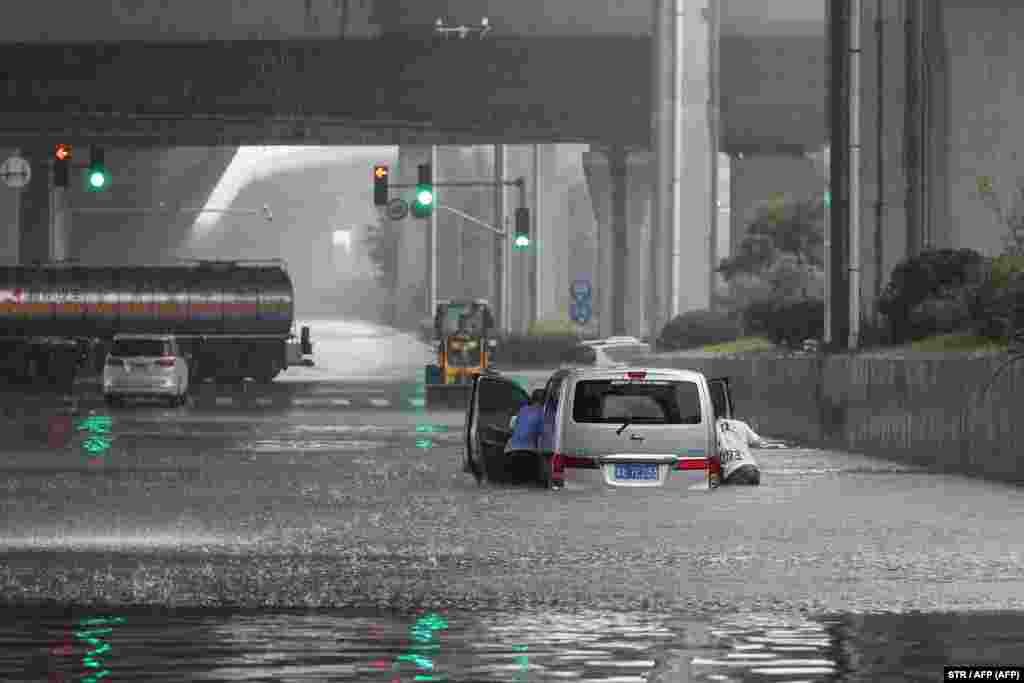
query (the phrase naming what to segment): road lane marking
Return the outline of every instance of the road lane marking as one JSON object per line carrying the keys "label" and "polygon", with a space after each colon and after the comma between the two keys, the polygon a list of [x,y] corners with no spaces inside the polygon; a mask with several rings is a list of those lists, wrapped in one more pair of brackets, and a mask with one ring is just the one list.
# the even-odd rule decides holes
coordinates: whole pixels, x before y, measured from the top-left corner
{"label": "road lane marking", "polygon": [[390,401],[386,399],[371,398],[370,403],[375,407],[386,407],[390,405]]}
{"label": "road lane marking", "polygon": [[343,399],[331,399],[329,403],[333,406],[344,406],[346,407],[351,405],[351,401],[347,399],[341,398]]}
{"label": "road lane marking", "polygon": [[410,404],[415,407],[423,407],[425,403],[425,400],[421,398],[413,398],[409,400]]}

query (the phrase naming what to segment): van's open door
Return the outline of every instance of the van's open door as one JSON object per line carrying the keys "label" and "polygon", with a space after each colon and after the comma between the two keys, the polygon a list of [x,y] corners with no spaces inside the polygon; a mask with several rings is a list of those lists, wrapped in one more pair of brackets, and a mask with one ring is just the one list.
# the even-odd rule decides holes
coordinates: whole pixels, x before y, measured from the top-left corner
{"label": "van's open door", "polygon": [[465,433],[466,460],[469,468],[479,480],[485,471],[485,463],[488,456],[492,454],[500,456],[511,433],[509,426],[512,417],[516,416],[523,404],[528,402],[530,396],[519,385],[499,375],[491,374],[483,374],[474,378],[467,414]]}
{"label": "van's open door", "polygon": [[729,378],[718,378],[708,379],[708,384],[712,402],[715,413],[715,419],[721,418],[732,419],[734,416],[734,407],[731,395],[730,384]]}

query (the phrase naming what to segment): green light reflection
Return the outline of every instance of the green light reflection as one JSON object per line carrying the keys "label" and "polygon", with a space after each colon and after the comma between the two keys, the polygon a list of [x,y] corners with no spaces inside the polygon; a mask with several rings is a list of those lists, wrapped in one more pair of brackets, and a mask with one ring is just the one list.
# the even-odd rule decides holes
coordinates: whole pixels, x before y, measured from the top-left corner
{"label": "green light reflection", "polygon": [[[91,617],[79,620],[79,624],[85,626],[97,626],[104,625],[104,627],[73,631],[74,635],[91,645],[93,649],[84,655],[82,661],[83,666],[89,669],[101,669],[104,665],[99,659],[109,657],[112,649],[112,645],[94,636],[110,635],[114,630],[105,624],[123,624],[127,620],[122,617]],[[92,672],[82,677],[83,683],[94,683],[111,674],[109,668],[98,671]],[[97,424],[103,425],[102,421]]]}

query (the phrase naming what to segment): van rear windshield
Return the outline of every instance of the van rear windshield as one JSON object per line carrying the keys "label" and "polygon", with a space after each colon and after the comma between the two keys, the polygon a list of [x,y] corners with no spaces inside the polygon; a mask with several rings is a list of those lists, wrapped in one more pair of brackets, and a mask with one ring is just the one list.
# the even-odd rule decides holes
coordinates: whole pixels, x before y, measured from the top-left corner
{"label": "van rear windshield", "polygon": [[587,380],[576,383],[573,405],[573,420],[578,423],[620,423],[629,422],[639,424],[700,424],[702,419],[700,396],[697,383],[686,381],[640,382],[621,380]]}
{"label": "van rear windshield", "polygon": [[165,347],[163,340],[140,339],[123,339],[115,341],[110,354],[117,357],[161,356]]}

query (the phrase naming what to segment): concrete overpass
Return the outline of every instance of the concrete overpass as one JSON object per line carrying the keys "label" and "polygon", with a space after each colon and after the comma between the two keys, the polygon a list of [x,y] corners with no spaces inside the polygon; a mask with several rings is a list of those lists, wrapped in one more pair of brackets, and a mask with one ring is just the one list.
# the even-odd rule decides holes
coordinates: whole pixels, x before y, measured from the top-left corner
{"label": "concrete overpass", "polygon": [[[6,87],[0,91],[0,145],[44,152],[54,140],[107,141],[122,147],[264,143],[429,145],[436,144],[585,142],[593,146],[586,165],[604,244],[619,246],[629,224],[627,267],[605,262],[598,280],[644,271],[651,137],[651,4],[587,0],[554,4],[540,0],[425,0],[399,12],[389,2],[308,0],[302,6],[269,0],[223,3],[196,17],[181,3],[136,2],[127,18],[113,1],[68,6],[55,0],[39,0],[7,18],[0,28]],[[1013,148],[1017,99],[1009,82],[1013,61],[998,73],[990,65],[1007,59],[987,47],[999,43],[1015,55],[1008,27],[1020,11],[1011,1],[938,0],[915,14],[916,0],[882,3],[882,58],[884,83],[874,82],[874,3],[866,2],[863,132],[866,140],[880,119],[882,144],[864,146],[866,183],[863,199],[868,207],[885,195],[880,221],[866,213],[862,248],[866,288],[916,244],[976,245],[989,252],[995,248],[997,226],[967,195],[973,176],[953,174],[952,159],[972,157],[972,165],[1007,171],[1014,163],[978,150]],[[819,151],[826,138],[824,4],[819,0],[773,1],[770,19],[758,0],[722,0],[718,49],[714,50],[714,23],[705,21],[706,0],[688,4],[687,145],[697,161],[686,168],[694,225],[684,264],[683,309],[706,305],[709,243],[714,242],[716,212],[712,207],[715,148],[733,155],[733,237],[758,202],[778,192],[796,197],[818,194],[819,179],[806,155]],[[486,13],[494,29],[487,40],[436,42],[431,36],[432,21],[441,15],[448,24],[475,23]],[[911,45],[927,45],[929,56],[916,71],[905,68]],[[901,207],[908,181],[915,178],[917,208],[907,217]],[[540,268],[555,268],[566,247],[553,244]],[[625,320],[630,332],[643,331],[643,314]],[[971,215],[972,231],[960,230],[953,215]],[[608,321],[611,285],[604,288],[602,319]],[[987,102],[981,119],[963,103]],[[907,162],[905,139],[921,153]],[[951,99],[954,92],[971,93],[969,99]],[[550,304],[564,311],[564,299]]]}

